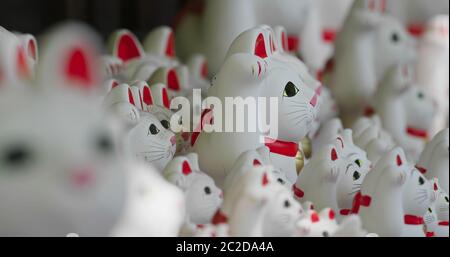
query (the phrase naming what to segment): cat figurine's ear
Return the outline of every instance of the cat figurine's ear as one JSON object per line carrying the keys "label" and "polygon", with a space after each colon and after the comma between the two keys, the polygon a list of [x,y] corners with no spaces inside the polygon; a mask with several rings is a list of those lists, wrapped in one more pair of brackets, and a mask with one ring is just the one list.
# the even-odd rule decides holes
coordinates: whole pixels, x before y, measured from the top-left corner
{"label": "cat figurine's ear", "polygon": [[170,109],[170,100],[168,90],[166,85],[161,83],[160,83],[150,86],[152,97],[153,97],[154,105],[162,107],[168,109]]}
{"label": "cat figurine's ear", "polygon": [[138,91],[136,92],[139,96],[140,105],[141,105],[143,111],[147,111],[148,106],[150,106],[154,105],[154,98],[152,94],[151,90],[147,82],[143,81],[135,81],[131,86],[135,91],[132,92]]}
{"label": "cat figurine's ear", "polygon": [[185,156],[180,156],[173,159],[173,160],[169,162],[163,172],[164,176],[165,177],[172,183],[185,190],[188,188],[188,177],[195,171],[193,167],[192,166],[190,159]]}
{"label": "cat figurine's ear", "polygon": [[190,57],[187,63],[187,67],[189,71],[190,76],[192,76],[198,79],[208,79],[208,68],[207,61],[205,56],[200,54],[197,54],[191,57]]}
{"label": "cat figurine's ear", "polygon": [[28,60],[28,56],[27,49],[23,46],[22,42],[18,39],[16,35],[0,27],[0,83],[3,81],[16,82],[20,80],[27,80],[32,77],[33,73],[33,68]]}
{"label": "cat figurine's ear", "polygon": [[76,24],[68,24],[56,28],[47,34],[43,39],[44,46],[37,71],[38,84],[50,89],[61,88],[67,89],[68,88],[86,92],[93,92],[97,90],[101,87],[101,66],[99,60],[100,39],[95,33],[85,26]]}
{"label": "cat figurine's ear", "polygon": [[132,90],[129,85],[125,84],[121,84],[112,88],[111,90],[105,98],[103,105],[106,109],[110,111],[123,123],[125,127],[129,128],[133,128],[139,123],[140,119],[140,114],[138,109],[136,106],[136,101]]}
{"label": "cat figurine's ear", "polygon": [[37,62],[39,57],[38,52],[38,44],[36,39],[33,35],[29,34],[24,34],[16,33],[16,35],[21,43],[23,47],[25,50],[29,67],[33,69]]}
{"label": "cat figurine's ear", "polygon": [[113,33],[108,40],[108,49],[111,54],[125,62],[127,62],[132,60],[141,58],[145,56],[145,53],[141,44],[136,36],[130,31],[125,29],[121,29]]}
{"label": "cat figurine's ear", "polygon": [[162,26],[151,31],[147,36],[144,41],[144,48],[146,53],[149,54],[159,56],[164,56],[168,58],[176,58],[175,47],[175,42],[174,33],[171,28],[166,26]]}
{"label": "cat figurine's ear", "polygon": [[[162,84],[167,85],[168,89],[172,91],[173,92],[180,92],[184,89],[186,84],[182,83],[187,83],[186,78],[184,72],[189,72],[187,71],[183,71],[182,69],[161,67],[156,70],[152,75],[149,80],[150,85],[151,84],[162,83]],[[179,73],[182,72],[181,74]]]}
{"label": "cat figurine's ear", "polygon": [[334,213],[333,209],[329,208],[326,208],[321,211],[320,211],[319,215],[321,220],[331,220],[331,221],[335,220],[336,216],[335,211]]}
{"label": "cat figurine's ear", "polygon": [[288,40],[288,36],[287,32],[285,28],[281,26],[278,26],[274,28],[274,33],[276,40],[277,46],[279,46],[275,49],[280,52],[288,52],[289,50]]}
{"label": "cat figurine's ear", "polygon": [[385,10],[385,0],[356,0],[354,3],[350,12],[357,21],[366,29],[372,30],[376,28],[381,21],[381,15]]}
{"label": "cat figurine's ear", "polygon": [[263,25],[244,32],[237,37],[233,42],[228,52],[227,56],[229,57],[234,54],[239,53],[245,53],[252,54],[260,58],[264,59],[270,57],[276,49],[274,32],[269,26]]}
{"label": "cat figurine's ear", "polygon": [[186,155],[187,160],[188,159],[192,169],[198,171],[200,170],[199,163],[198,154],[194,153],[190,153]]}

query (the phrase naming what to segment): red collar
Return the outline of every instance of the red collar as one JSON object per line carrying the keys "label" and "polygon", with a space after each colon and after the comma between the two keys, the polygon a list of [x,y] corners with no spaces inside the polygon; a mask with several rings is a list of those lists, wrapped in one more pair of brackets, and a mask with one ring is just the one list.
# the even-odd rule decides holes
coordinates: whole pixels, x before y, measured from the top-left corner
{"label": "red collar", "polygon": [[404,223],[407,225],[423,225],[424,223],[423,217],[416,216],[412,215],[405,215],[404,218]]}
{"label": "red collar", "polygon": [[440,226],[449,226],[449,221],[442,221],[437,224]]}
{"label": "red collar", "polygon": [[265,145],[269,148],[271,153],[273,153],[281,155],[290,157],[294,157],[297,155],[298,149],[298,145],[297,143],[281,141],[268,138],[265,138]]}
{"label": "red collar", "polygon": [[222,213],[220,209],[219,209],[214,216],[212,220],[212,224],[214,225],[223,224],[228,222],[228,217],[224,214]]}
{"label": "red collar", "polygon": [[426,232],[426,236],[427,238],[434,237],[435,237],[435,233],[433,232]]}
{"label": "red collar", "polygon": [[419,138],[423,139],[427,139],[428,137],[428,132],[426,130],[418,129],[411,127],[407,127],[406,131],[408,135]]}
{"label": "red collar", "polygon": [[294,193],[297,198],[303,198],[304,196],[304,192],[300,189],[294,184],[292,188],[292,189]]}
{"label": "red collar", "polygon": [[361,206],[365,207],[369,207],[371,204],[372,199],[370,196],[364,195],[363,196],[361,192],[358,192],[355,196],[354,200],[353,201],[352,213],[357,214],[359,213],[359,210]]}
{"label": "red collar", "polygon": [[347,216],[351,214],[352,212],[352,210],[350,209],[342,209],[341,208],[340,213],[342,216]]}

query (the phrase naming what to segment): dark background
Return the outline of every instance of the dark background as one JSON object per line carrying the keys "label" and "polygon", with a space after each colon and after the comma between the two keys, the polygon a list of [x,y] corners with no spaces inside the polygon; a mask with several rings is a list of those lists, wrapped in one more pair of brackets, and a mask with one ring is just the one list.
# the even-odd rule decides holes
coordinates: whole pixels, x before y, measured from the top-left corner
{"label": "dark background", "polygon": [[9,30],[38,34],[57,22],[69,19],[74,19],[83,21],[89,24],[102,34],[104,38],[117,28],[126,28],[130,29],[140,36],[145,35],[148,31],[156,26],[163,25],[172,25],[176,16],[188,0],[1,0],[0,5],[0,25]]}

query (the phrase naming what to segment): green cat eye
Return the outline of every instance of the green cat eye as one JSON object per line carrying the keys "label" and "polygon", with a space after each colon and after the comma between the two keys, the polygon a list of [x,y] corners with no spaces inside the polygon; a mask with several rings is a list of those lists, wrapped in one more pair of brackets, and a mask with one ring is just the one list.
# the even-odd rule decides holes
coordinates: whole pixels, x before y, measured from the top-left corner
{"label": "green cat eye", "polygon": [[359,159],[354,162],[357,164],[360,168],[361,166],[361,161]]}
{"label": "green cat eye", "polygon": [[157,125],[151,124],[149,128],[149,133],[152,133],[150,134],[155,135],[159,133],[161,131],[155,126]]}
{"label": "green cat eye", "polygon": [[293,97],[298,94],[299,90],[300,91],[292,82],[288,82],[285,87],[283,94],[284,97]]}

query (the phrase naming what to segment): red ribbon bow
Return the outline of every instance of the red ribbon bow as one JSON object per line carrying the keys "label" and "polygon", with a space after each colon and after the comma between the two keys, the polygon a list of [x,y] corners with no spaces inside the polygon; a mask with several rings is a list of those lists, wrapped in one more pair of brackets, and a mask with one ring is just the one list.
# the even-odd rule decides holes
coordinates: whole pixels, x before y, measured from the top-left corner
{"label": "red ribbon bow", "polygon": [[359,191],[355,196],[355,197],[353,202],[352,213],[357,214],[359,213],[359,210],[361,206],[368,207],[370,206],[372,199],[370,196],[362,195],[361,191],[360,193]]}

